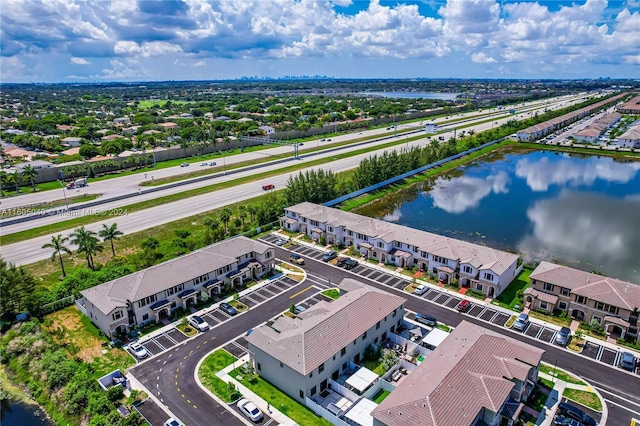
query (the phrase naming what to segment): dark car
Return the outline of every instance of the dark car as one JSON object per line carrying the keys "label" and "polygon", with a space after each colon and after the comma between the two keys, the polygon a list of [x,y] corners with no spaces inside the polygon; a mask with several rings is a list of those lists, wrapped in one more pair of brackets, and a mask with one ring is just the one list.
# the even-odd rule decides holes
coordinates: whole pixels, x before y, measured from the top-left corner
{"label": "dark car", "polygon": [[351,259],[347,259],[344,264],[344,266],[346,270],[350,270],[356,267],[359,263],[357,260]]}
{"label": "dark car", "polygon": [[342,267],[345,266],[346,261],[350,258],[341,256],[340,258],[339,256],[336,262],[336,266]]}
{"label": "dark car", "polygon": [[185,162],[181,164],[180,163],[180,167],[188,167],[189,165],[189,163]]}
{"label": "dark car", "polygon": [[422,314],[418,313],[416,315],[416,321],[432,327],[438,326],[437,325],[437,320],[434,316],[426,314]]}
{"label": "dark car", "polygon": [[460,312],[465,312],[470,308],[471,304],[472,303],[467,300],[463,300],[457,305],[456,309]]}
{"label": "dark car", "polygon": [[237,314],[237,310],[232,306],[229,304],[225,302],[224,302],[219,305],[220,309],[227,313],[227,314],[232,316]]}
{"label": "dark car", "polygon": [[571,332],[570,328],[566,327],[562,327],[556,336],[555,341],[555,343],[562,346],[566,346],[569,342],[571,334]]}
{"label": "dark car", "polygon": [[563,402],[558,405],[558,413],[565,417],[571,418],[577,420],[583,424],[587,426],[597,426],[597,422],[593,418],[588,415],[582,410],[574,406]]}
{"label": "dark car", "polygon": [[322,261],[327,262],[337,257],[337,252],[334,250],[330,250],[323,255],[322,260]]}
{"label": "dark car", "polygon": [[627,370],[634,372],[633,371],[635,368],[637,362],[635,356],[630,352],[622,352],[621,355],[619,362],[619,366],[624,369]]}

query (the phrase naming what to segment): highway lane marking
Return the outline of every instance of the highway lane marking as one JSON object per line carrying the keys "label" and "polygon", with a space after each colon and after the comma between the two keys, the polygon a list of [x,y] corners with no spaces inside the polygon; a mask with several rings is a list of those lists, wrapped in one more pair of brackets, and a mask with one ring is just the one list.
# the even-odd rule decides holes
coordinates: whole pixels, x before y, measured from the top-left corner
{"label": "highway lane marking", "polygon": [[305,289],[291,296],[290,295],[290,299],[292,299],[301,294],[307,291],[312,288],[314,287],[312,286],[310,286]]}
{"label": "highway lane marking", "polygon": [[[181,365],[183,364],[183,361],[182,361],[178,364]],[[185,358],[186,358],[186,357],[185,356]]]}
{"label": "highway lane marking", "polygon": [[191,402],[188,398],[187,401],[190,405],[191,403]]}
{"label": "highway lane marking", "polygon": [[[584,377],[587,380],[591,383],[600,385],[595,387],[597,388],[596,389],[610,394],[622,399],[626,399],[620,395],[624,395],[627,398],[632,398],[636,399],[638,398],[638,394],[629,394],[618,390],[600,382]],[[607,390],[607,388],[612,389],[619,393],[615,393],[611,391]],[[637,405],[639,404],[635,403],[633,403]]]}
{"label": "highway lane marking", "polygon": [[188,353],[191,354],[193,353],[193,350],[192,350]]}
{"label": "highway lane marking", "polygon": [[629,412],[640,416],[640,412],[635,411],[627,407],[613,401],[606,399],[604,399],[605,401],[606,402],[613,405],[623,409]]}
{"label": "highway lane marking", "polygon": [[185,398],[185,395],[183,394],[181,394],[182,398]]}
{"label": "highway lane marking", "polygon": [[178,377],[177,373],[175,376],[176,380]]}
{"label": "highway lane marking", "polygon": [[627,399],[623,396],[621,396],[613,392],[611,392],[607,390],[595,387],[600,391],[600,392],[609,394],[620,399],[624,399],[625,401],[638,407],[640,407],[640,403],[638,403],[631,401]]}

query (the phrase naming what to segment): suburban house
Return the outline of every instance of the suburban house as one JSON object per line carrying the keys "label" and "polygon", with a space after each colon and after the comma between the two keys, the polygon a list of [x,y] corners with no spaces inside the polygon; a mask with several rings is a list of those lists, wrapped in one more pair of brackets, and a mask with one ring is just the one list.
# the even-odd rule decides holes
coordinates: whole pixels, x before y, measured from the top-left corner
{"label": "suburban house", "polygon": [[274,128],[271,126],[268,126],[264,125],[259,127],[259,128],[265,135],[269,135],[275,133],[275,128]]}
{"label": "suburban house", "polygon": [[285,208],[285,216],[280,219],[281,225],[284,229],[294,232],[300,232],[317,241],[324,239],[329,244],[343,244],[348,247],[354,247],[363,257],[375,259],[383,263],[391,263],[403,268],[411,268],[417,266],[420,270],[436,274],[441,282],[481,291],[491,297],[497,297],[515,278],[518,266],[518,255],[443,236],[307,202]]}
{"label": "suburban house", "polygon": [[150,322],[157,322],[169,316],[173,310],[180,308],[188,309],[192,305],[205,293],[208,298],[220,293],[226,288],[241,287],[246,280],[257,279],[271,270],[274,257],[274,249],[269,245],[244,237],[236,237],[203,248],[188,254],[82,291],[82,297],[76,303],[80,310],[99,328],[108,336],[112,337],[116,334],[126,334],[135,326],[140,326]]}
{"label": "suburban house", "polygon": [[591,124],[580,130],[574,134],[574,138],[579,142],[596,143],[601,135],[616,124],[621,119],[621,115],[618,113],[613,113],[602,116]]}
{"label": "suburban house", "polygon": [[426,426],[513,425],[536,383],[543,350],[490,331],[467,322],[463,321],[401,384],[379,405],[372,412],[374,426],[394,426],[417,425]]}
{"label": "suburban house", "polygon": [[532,309],[550,312],[561,311],[566,313],[577,320],[589,323],[595,320],[602,326],[607,334],[613,338],[629,338],[638,339],[638,311],[640,307],[640,286],[635,284],[543,261],[538,266],[530,275],[530,287],[525,290],[525,303]]}
{"label": "suburban house", "polygon": [[640,114],[640,95],[639,95],[622,104],[617,106],[617,111],[624,114],[632,114],[636,115]]}
{"label": "suburban house", "polygon": [[640,124],[639,124],[632,127],[628,130],[618,137],[616,142],[619,146],[623,147],[634,148],[640,148]]}
{"label": "suburban house", "polygon": [[335,381],[348,370],[351,363],[357,364],[362,361],[366,348],[371,345],[379,345],[403,323],[405,299],[366,285],[352,279],[344,279],[339,289],[348,291],[332,302],[321,302],[309,308],[295,317],[281,316],[275,322],[258,327],[246,337],[253,366],[259,375],[290,396],[301,403],[331,388],[330,382]]}

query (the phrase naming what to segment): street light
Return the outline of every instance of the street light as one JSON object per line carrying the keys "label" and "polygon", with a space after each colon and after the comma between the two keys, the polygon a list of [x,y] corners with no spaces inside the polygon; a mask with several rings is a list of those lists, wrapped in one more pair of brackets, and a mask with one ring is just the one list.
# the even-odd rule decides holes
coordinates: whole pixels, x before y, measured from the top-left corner
{"label": "street light", "polygon": [[58,181],[61,185],[63,191],[64,201],[65,199],[66,210],[70,209],[69,208],[68,205],[68,201],[66,195],[66,188],[63,181],[58,180]]}
{"label": "street light", "polygon": [[224,153],[223,151],[219,151],[222,157],[223,163],[223,175],[226,175],[226,166]]}

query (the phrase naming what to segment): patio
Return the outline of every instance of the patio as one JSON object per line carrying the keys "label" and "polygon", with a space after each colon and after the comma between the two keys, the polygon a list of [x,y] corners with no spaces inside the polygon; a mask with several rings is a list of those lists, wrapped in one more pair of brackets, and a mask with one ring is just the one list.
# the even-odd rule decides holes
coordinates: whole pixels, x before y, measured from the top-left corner
{"label": "patio", "polygon": [[314,402],[333,414],[339,417],[351,407],[355,403],[342,395],[330,389],[326,389],[319,394],[314,396],[311,398]]}

